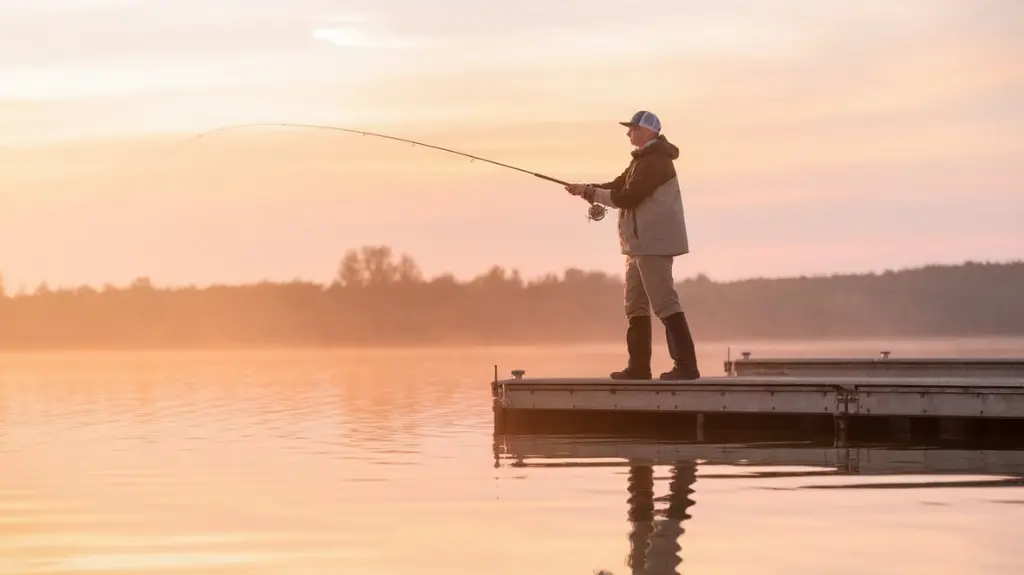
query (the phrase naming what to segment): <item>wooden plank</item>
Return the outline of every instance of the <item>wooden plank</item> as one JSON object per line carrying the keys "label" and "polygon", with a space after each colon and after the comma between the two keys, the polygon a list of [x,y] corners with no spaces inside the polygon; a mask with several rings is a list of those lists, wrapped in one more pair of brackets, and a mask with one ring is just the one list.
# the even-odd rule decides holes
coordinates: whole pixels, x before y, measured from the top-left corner
{"label": "wooden plank", "polygon": [[947,376],[970,377],[998,377],[1015,376],[1024,377],[1024,358],[1013,357],[977,358],[943,357],[927,358],[895,358],[885,356],[877,358],[746,358],[725,361],[725,374],[743,376],[774,375],[809,376],[814,377],[843,375],[867,377],[886,376],[913,377],[942,377]]}
{"label": "wooden plank", "polygon": [[846,412],[855,415],[914,416],[944,417],[1019,418],[1024,417],[1024,391],[1010,387],[954,387],[946,386],[924,389],[920,386],[879,386],[860,389],[852,395]]}
{"label": "wooden plank", "polygon": [[836,390],[828,387],[805,385],[773,386],[750,383],[743,385],[724,386],[709,384],[705,385],[653,384],[634,383],[621,385],[596,381],[572,382],[547,382],[541,381],[498,383],[503,408],[516,409],[627,411],[715,412],[835,413],[838,405]]}
{"label": "wooden plank", "polygon": [[1024,378],[946,378],[784,377],[742,377],[706,377],[695,381],[665,381],[651,380],[623,381],[595,378],[543,378],[500,380],[493,383],[496,402],[500,408],[543,410],[712,413],[824,414],[862,416],[900,416],[1012,418],[1024,418]]}

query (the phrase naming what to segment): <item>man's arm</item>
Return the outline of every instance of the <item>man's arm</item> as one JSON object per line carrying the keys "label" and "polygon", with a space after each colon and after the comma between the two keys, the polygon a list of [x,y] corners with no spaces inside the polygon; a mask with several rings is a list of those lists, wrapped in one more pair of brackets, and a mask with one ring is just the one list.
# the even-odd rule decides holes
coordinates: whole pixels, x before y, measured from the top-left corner
{"label": "man's arm", "polygon": [[585,184],[586,188],[580,195],[592,204],[595,203],[602,203],[607,206],[613,208],[617,207],[607,196],[607,194],[603,195],[600,199],[595,197],[593,190],[598,189],[604,192],[621,190],[625,184],[630,167],[628,166],[613,180],[609,182],[598,184]]}
{"label": "man's arm", "polygon": [[612,181],[600,184],[591,184],[593,187],[617,191],[622,189],[625,184],[628,171],[629,171],[629,167],[627,166],[620,175],[613,180]]}
{"label": "man's arm", "polygon": [[658,155],[651,155],[641,160],[634,170],[632,179],[615,189],[603,186],[592,188],[583,197],[589,201],[621,209],[629,209],[635,207],[648,197],[660,186],[676,176],[674,165],[671,159]]}

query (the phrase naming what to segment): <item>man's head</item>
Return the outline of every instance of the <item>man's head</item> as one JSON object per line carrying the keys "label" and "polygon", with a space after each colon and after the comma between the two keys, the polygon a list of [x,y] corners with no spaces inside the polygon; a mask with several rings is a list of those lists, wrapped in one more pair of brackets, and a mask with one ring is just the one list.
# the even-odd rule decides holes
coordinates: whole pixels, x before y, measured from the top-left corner
{"label": "man's head", "polygon": [[619,122],[622,125],[627,127],[627,134],[632,145],[638,147],[642,146],[659,135],[661,130],[661,123],[658,117],[652,112],[642,110],[635,113],[629,121]]}

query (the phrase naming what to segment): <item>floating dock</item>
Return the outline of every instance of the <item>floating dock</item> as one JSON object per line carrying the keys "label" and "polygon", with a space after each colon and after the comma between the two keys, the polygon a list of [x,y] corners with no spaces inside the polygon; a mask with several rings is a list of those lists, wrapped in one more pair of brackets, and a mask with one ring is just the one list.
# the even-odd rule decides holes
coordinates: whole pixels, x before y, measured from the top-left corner
{"label": "floating dock", "polygon": [[750,352],[742,352],[742,359],[732,360],[727,359],[724,363],[725,373],[729,376],[794,376],[817,377],[833,376],[856,377],[921,377],[938,378],[961,377],[1009,377],[1024,378],[1024,358],[893,358],[889,351],[881,351],[878,358],[752,358]]}
{"label": "floating dock", "polygon": [[1024,358],[926,358],[894,359],[885,351],[878,359],[814,358],[751,359],[749,355],[725,362],[726,375],[706,377],[694,381],[616,380],[605,378],[526,378],[523,370],[512,371],[512,378],[492,381],[492,399],[498,429],[523,425],[575,431],[577,423],[590,430],[604,423],[611,430],[639,430],[647,426],[664,431],[676,427],[693,431],[701,440],[708,431],[730,429],[832,433],[836,439],[845,441],[851,434],[868,437],[891,433],[905,440],[919,433],[943,437],[968,439],[979,436],[1024,438]]}

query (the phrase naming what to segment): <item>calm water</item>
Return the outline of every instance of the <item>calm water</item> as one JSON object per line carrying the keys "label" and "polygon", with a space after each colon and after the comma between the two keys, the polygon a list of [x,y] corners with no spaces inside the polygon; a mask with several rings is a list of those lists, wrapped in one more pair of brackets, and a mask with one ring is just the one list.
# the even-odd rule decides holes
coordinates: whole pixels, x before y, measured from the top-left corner
{"label": "calm water", "polygon": [[[488,384],[496,362],[503,374],[521,366],[530,376],[603,374],[621,365],[622,349],[611,347],[421,351],[202,352],[0,355],[0,573],[9,574],[480,574],[590,574],[601,567],[615,574],[867,573],[938,574],[1021,573],[1024,569],[1017,532],[1024,517],[1024,487],[1010,479],[1024,474],[1024,454],[1012,452],[946,452],[700,446],[696,464],[694,446],[588,442],[569,438],[497,438],[507,453],[496,460]],[[898,355],[932,354],[1009,355],[1021,353],[1022,342],[961,341],[761,345],[746,346],[757,354],[873,355],[884,346]],[[725,347],[701,349],[705,374],[720,375]],[[663,454],[657,465],[628,467],[625,457],[643,457],[655,451]],[[952,472],[935,476],[928,466]]]}

